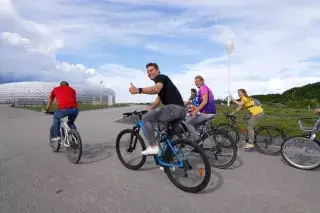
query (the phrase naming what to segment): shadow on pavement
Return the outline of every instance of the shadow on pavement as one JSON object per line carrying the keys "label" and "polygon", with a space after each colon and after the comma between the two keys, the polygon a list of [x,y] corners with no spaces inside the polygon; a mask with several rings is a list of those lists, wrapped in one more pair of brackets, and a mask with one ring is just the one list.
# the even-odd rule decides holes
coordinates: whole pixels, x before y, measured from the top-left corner
{"label": "shadow on pavement", "polygon": [[220,189],[224,182],[224,180],[220,173],[216,172],[217,171],[212,170],[211,177],[211,179],[208,185],[204,190],[199,192],[198,194],[205,194],[214,192],[219,189]]}
{"label": "shadow on pavement", "polygon": [[237,157],[235,161],[230,167],[226,168],[226,170],[231,170],[239,168],[243,165],[243,160],[239,157]]}
{"label": "shadow on pavement", "polygon": [[160,168],[160,165],[156,165],[156,164],[153,157],[151,158],[147,158],[147,159],[144,165],[140,170],[141,171],[148,171],[158,169]]}
{"label": "shadow on pavement", "polygon": [[292,168],[293,169],[304,171],[313,172],[320,172],[320,167],[316,168],[318,169],[310,170],[305,170],[299,169],[294,167],[289,164],[281,157],[280,162],[287,166]]}
{"label": "shadow on pavement", "polygon": [[89,164],[101,161],[106,159],[112,156],[114,151],[110,151],[111,149],[115,149],[115,147],[113,144],[107,143],[99,143],[97,144],[83,144],[83,150],[81,159],[79,163],[80,164]]}

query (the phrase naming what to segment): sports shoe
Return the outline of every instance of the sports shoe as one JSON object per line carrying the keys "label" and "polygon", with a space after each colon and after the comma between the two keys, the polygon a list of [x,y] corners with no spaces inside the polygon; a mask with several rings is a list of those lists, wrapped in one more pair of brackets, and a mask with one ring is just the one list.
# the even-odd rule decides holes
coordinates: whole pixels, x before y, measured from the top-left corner
{"label": "sports shoe", "polygon": [[254,148],[254,145],[251,143],[246,143],[246,146],[245,144],[244,149],[249,149]]}
{"label": "sports shoe", "polygon": [[158,146],[148,146],[146,150],[142,151],[142,155],[154,155],[158,154],[160,150]]}

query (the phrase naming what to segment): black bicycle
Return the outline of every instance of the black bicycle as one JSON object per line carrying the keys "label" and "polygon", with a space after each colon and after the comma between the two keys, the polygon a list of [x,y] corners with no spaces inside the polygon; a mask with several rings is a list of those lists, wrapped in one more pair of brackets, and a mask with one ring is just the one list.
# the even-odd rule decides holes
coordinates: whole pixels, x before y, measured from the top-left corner
{"label": "black bicycle", "polygon": [[[279,155],[281,151],[281,146],[282,142],[286,139],[286,135],[284,131],[274,126],[261,125],[257,128],[254,128],[255,133],[254,134],[254,141],[253,143],[256,149],[261,153],[267,155]],[[228,123],[224,123],[216,126],[220,129],[223,129],[229,133],[237,144],[239,144],[240,138],[240,131],[244,136],[244,140],[248,142],[248,138],[247,129],[241,131],[238,123],[245,123],[237,120],[236,116],[228,114],[227,112],[223,112],[224,115],[228,121]],[[271,134],[271,132],[276,132],[276,134]]]}
{"label": "black bicycle", "polygon": [[[82,141],[79,132],[75,129],[71,129],[67,123],[62,118],[61,121],[61,125],[60,129],[61,135],[61,140],[60,142],[51,140],[53,135],[53,126],[51,126],[49,136],[49,143],[52,148],[53,152],[58,152],[60,150],[60,146],[63,145],[65,148],[66,153],[68,158],[70,162],[76,164],[80,161],[82,154]],[[48,114],[54,115],[55,111],[42,111],[43,113]]]}
{"label": "black bicycle", "polygon": [[[297,119],[299,126],[302,131],[308,132],[309,133],[300,135],[288,137],[282,144],[281,149],[281,154],[284,160],[290,165],[296,168],[306,170],[313,170],[320,167],[320,141],[316,138],[318,133],[320,132],[320,118],[317,119],[313,127],[304,127],[302,124],[303,121],[312,120],[315,118],[301,118]],[[314,159],[311,158],[314,157]]]}
{"label": "black bicycle", "polygon": [[[182,121],[180,120],[173,121],[164,123],[166,128],[160,131],[155,128],[155,132],[158,134],[157,141],[160,148],[160,153],[154,156],[155,164],[161,166],[171,182],[178,188],[189,193],[195,193],[204,189],[209,183],[211,176],[211,168],[207,157],[203,150],[194,142],[185,138],[172,139],[177,125]],[[141,119],[143,114],[149,112],[146,110],[139,112],[135,111],[122,114],[125,117],[132,117],[132,120],[135,124],[132,129],[123,129],[118,135],[116,141],[116,151],[119,159],[126,168],[133,170],[138,170],[144,165],[147,156],[143,155],[140,161],[138,160],[137,164],[131,165],[132,161],[127,162],[121,152],[123,150],[128,154],[132,154],[135,149],[138,141],[143,151],[147,148],[144,141],[139,133],[140,128],[145,135],[144,129],[144,125]],[[183,178],[187,178],[191,175],[202,177],[202,181],[194,186],[188,186],[184,183],[179,182],[178,175]],[[191,153],[190,150],[194,150],[201,156],[194,158],[191,156],[185,157],[185,153]],[[129,144],[127,144],[122,148],[123,142],[120,141],[125,135],[129,135]],[[203,163],[203,166],[198,165],[199,161]],[[191,159],[195,160],[195,163],[190,163]],[[185,147],[186,151],[182,151]],[[190,171],[195,168],[195,171]],[[141,151],[139,155],[141,158]],[[134,121],[135,117],[137,121]],[[176,172],[177,169],[180,172]]]}
{"label": "black bicycle", "polygon": [[[209,159],[211,166],[217,168],[224,169],[230,167],[235,161],[237,157],[237,149],[238,149],[237,145],[231,136],[225,130],[221,129],[214,128],[212,124],[212,120],[215,116],[213,115],[202,122],[196,125],[194,125],[202,141],[198,144],[205,152]],[[190,134],[184,121],[180,123],[176,134],[178,138],[185,138],[192,139]],[[206,139],[210,139],[208,140],[212,143],[205,143]],[[160,126],[157,127],[160,128]]]}

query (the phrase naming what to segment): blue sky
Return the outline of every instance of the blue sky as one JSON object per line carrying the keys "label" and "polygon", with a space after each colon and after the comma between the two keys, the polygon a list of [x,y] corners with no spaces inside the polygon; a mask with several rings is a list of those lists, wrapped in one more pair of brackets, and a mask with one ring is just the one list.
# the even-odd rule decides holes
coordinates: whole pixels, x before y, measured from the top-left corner
{"label": "blue sky", "polygon": [[256,1],[248,0],[229,1],[223,0],[207,1],[173,0],[78,0],[74,1],[60,0],[33,1],[29,0],[0,0],[0,65],[2,76],[15,76],[20,79],[24,78],[51,81],[67,80],[73,82],[81,82],[90,81],[96,83],[103,79],[105,85],[110,87],[116,91],[118,101],[147,101],[154,100],[155,96],[132,96],[127,92],[130,81],[139,86],[148,86],[154,83],[147,78],[145,71],[145,64],[151,61],[158,62],[162,72],[169,75],[178,87],[184,98],[188,97],[189,87],[194,87],[193,80],[194,76],[199,74],[203,75],[207,84],[218,98],[226,97],[228,90],[227,68],[228,62],[224,44],[232,40],[235,46],[231,60],[231,91],[235,96],[237,88],[245,88],[252,94],[281,92],[292,87],[320,81],[320,12],[320,0],[308,2],[296,0],[292,1],[286,0],[281,1],[265,0]]}

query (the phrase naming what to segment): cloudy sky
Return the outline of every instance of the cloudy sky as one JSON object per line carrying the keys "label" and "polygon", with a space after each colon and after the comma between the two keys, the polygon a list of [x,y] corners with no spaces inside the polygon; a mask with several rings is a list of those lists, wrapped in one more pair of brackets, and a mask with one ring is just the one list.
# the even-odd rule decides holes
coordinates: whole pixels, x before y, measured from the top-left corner
{"label": "cloudy sky", "polygon": [[152,61],[158,63],[162,72],[168,75],[176,84],[185,98],[189,95],[189,89],[194,86],[193,79],[196,74],[203,75],[207,84],[213,91],[217,98],[225,98],[228,92],[228,59],[225,49],[225,43],[233,39],[235,45],[231,61],[231,90],[234,95],[238,88],[246,88],[250,94],[272,93],[280,92],[292,87],[320,81],[320,0],[258,0],[120,0],[44,0],[40,1],[22,0],[0,0],[0,66],[1,76],[13,76],[25,79],[52,81],[67,80],[80,83],[86,79],[97,83],[101,80],[117,92],[117,101],[145,101],[154,100],[155,96],[141,95],[132,96],[128,92],[130,81],[138,87],[148,86],[154,84],[146,77],[145,64]]}

